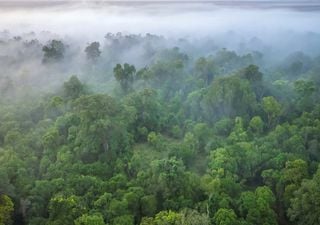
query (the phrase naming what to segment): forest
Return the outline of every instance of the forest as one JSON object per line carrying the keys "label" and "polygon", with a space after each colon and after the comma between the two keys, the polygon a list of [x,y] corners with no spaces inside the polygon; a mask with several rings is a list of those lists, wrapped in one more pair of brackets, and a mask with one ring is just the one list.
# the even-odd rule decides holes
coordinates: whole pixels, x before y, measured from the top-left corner
{"label": "forest", "polygon": [[[258,37],[241,39],[237,33],[230,31],[217,38],[169,38],[157,34],[107,33],[102,40],[81,42],[46,31],[24,33],[18,36],[8,31],[1,31],[0,39],[0,225],[320,225],[320,62],[320,34],[310,32],[302,35],[289,31],[291,38],[283,49],[271,46],[284,46],[285,42],[266,43]],[[226,36],[232,45],[227,44]]]}

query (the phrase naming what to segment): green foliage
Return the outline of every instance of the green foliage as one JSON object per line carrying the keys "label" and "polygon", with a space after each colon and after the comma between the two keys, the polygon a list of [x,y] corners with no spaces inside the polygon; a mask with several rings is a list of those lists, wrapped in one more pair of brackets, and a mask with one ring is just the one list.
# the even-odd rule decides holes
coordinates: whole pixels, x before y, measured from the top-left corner
{"label": "green foliage", "polygon": [[49,219],[47,224],[50,225],[56,225],[61,224],[72,225],[74,224],[74,220],[80,216],[84,210],[84,207],[83,209],[79,200],[76,196],[64,197],[60,195],[59,195],[54,197],[50,200],[49,207]]}
{"label": "green foliage", "polygon": [[215,131],[218,135],[227,136],[229,135],[233,127],[233,120],[229,118],[223,118],[221,119],[214,124],[214,127]]}
{"label": "green foliage", "polygon": [[134,223],[134,221],[131,215],[121,215],[123,216],[116,217],[113,222],[112,224],[116,225],[118,224],[129,225],[133,225]]}
{"label": "green foliage", "polygon": [[101,53],[100,48],[99,50],[100,46],[100,43],[98,42],[93,42],[91,43],[85,48],[85,52],[88,60],[90,60],[94,62],[96,62],[99,57],[100,57]]}
{"label": "green foliage", "polygon": [[269,97],[264,97],[262,100],[262,107],[264,111],[267,115],[267,119],[268,127],[271,128],[274,124],[278,118],[281,114],[281,106],[275,98],[271,96],[267,96]]}
{"label": "green foliage", "polygon": [[208,85],[211,83],[214,77],[217,73],[217,67],[212,59],[207,59],[203,57],[200,57],[196,62],[195,67],[195,71],[197,75],[198,76],[205,81],[205,84]]}
{"label": "green foliage", "polygon": [[179,214],[169,210],[170,211],[162,211],[158,213],[155,217],[154,222],[155,220],[155,224],[160,225],[179,225],[181,224],[182,216]]}
{"label": "green foliage", "polygon": [[240,199],[240,206],[239,206],[241,217],[242,215],[249,224],[261,224],[276,225],[277,223],[276,219],[276,215],[272,208],[275,202],[275,197],[271,190],[265,186],[263,187],[258,187],[253,194],[253,192],[242,192]]}
{"label": "green foliage", "polygon": [[155,218],[148,217],[144,217],[141,222],[140,225],[207,225],[211,224],[209,218],[205,215],[198,212],[195,210],[185,209],[178,213],[170,210],[168,211],[160,211],[157,215],[156,213]]}
{"label": "green foliage", "polygon": [[105,225],[104,221],[102,216],[98,214],[94,215],[89,215],[85,214],[75,220],[74,223],[76,225]]}
{"label": "green foliage", "polygon": [[126,93],[132,88],[132,83],[133,85],[134,78],[136,71],[135,67],[126,63],[122,66],[121,64],[117,64],[113,69],[114,75],[116,79],[120,84],[123,91]]}
{"label": "green foliage", "polygon": [[205,214],[202,214],[195,210],[185,209],[180,212],[182,215],[181,223],[185,225],[210,225],[210,221],[209,217]]}
{"label": "green foliage", "polygon": [[256,105],[256,97],[250,86],[248,81],[235,76],[231,76],[225,77],[218,78],[211,84],[205,97],[206,103],[208,106],[208,113],[210,113],[208,116],[215,118],[228,117],[241,116],[253,113],[255,109]]}
{"label": "green foliage", "polygon": [[232,141],[235,142],[239,142],[246,141],[248,138],[247,133],[244,129],[243,125],[243,121],[241,117],[236,117],[235,120],[235,125],[233,130],[230,134],[228,138]]}
{"label": "green foliage", "polygon": [[11,225],[12,223],[12,216],[14,208],[14,205],[11,199],[6,195],[0,194],[0,225]]}
{"label": "green foliage", "polygon": [[148,131],[153,132],[159,131],[160,125],[161,110],[162,110],[156,90],[151,89],[145,89],[137,93],[134,93],[128,96],[125,101],[126,105],[130,107],[134,108],[134,112],[130,113],[135,116],[132,126],[134,130],[136,135],[136,139],[139,141],[144,141],[147,139],[147,135]]}
{"label": "green foliage", "polygon": [[304,161],[300,159],[298,159],[296,160],[287,162],[285,168],[283,172],[283,178],[284,182],[291,183],[299,183],[308,176],[308,170],[307,163]]}
{"label": "green foliage", "polygon": [[[75,75],[62,84],[60,89],[32,98],[28,94],[17,101],[9,101],[1,97],[0,118],[0,224],[61,225],[213,225],[274,225],[278,224],[307,225],[319,224],[319,170],[315,171],[320,159],[320,110],[316,60],[312,64],[307,56],[298,53],[281,66],[275,67],[263,61],[260,53],[241,55],[227,49],[217,50],[213,55],[201,57],[202,50],[194,54],[189,51],[188,55],[177,47],[165,49],[162,45],[153,46],[157,38],[148,34],[148,43],[143,43],[143,37],[119,34],[115,35],[108,34],[102,51],[98,42],[93,42],[86,47],[85,52],[88,60],[84,68],[79,67],[81,78],[90,70],[90,77],[85,80],[86,86]],[[45,62],[57,62],[66,56],[64,43],[53,41],[43,48]],[[123,61],[120,54],[139,54],[136,49],[129,47],[138,43],[147,58],[146,64],[113,64]],[[119,86],[113,86],[112,72]],[[50,68],[58,65],[43,64]]]}
{"label": "green foliage", "polygon": [[296,224],[300,225],[304,224],[305,225],[317,224],[320,222],[319,218],[320,208],[318,203],[320,199],[319,184],[320,186],[320,170],[319,168],[312,179],[303,181],[300,188],[294,193],[294,197],[291,200],[291,204],[288,210],[288,215],[291,221],[295,222]]}
{"label": "green foliage", "polygon": [[228,209],[220,208],[215,214],[213,220],[214,220],[214,224],[219,225],[234,225],[238,224],[237,220],[237,216],[236,215],[232,209]]}
{"label": "green foliage", "polygon": [[303,80],[298,80],[294,82],[294,89],[298,95],[296,100],[297,102],[297,110],[301,111],[301,109],[304,109],[304,111],[310,111],[312,108],[312,106],[316,100],[314,94],[317,88],[316,87],[313,81]]}
{"label": "green foliage", "polygon": [[241,74],[244,78],[250,81],[250,83],[254,83],[262,81],[262,77],[263,77],[262,73],[259,71],[259,67],[255,65],[250,65],[244,69]]}
{"label": "green foliage", "polygon": [[251,132],[255,135],[259,135],[263,132],[264,124],[262,120],[259,116],[255,116],[250,120],[249,124],[249,128]]}
{"label": "green foliage", "polygon": [[[184,166],[182,161],[174,158],[166,159],[152,161],[151,164],[152,176],[154,180],[155,189],[163,198],[168,200],[177,198],[179,195],[183,194],[185,187],[186,189],[185,182],[186,176]],[[162,204],[170,204],[166,207],[175,207],[171,205],[171,201],[167,201]],[[178,204],[178,202],[175,203]]]}
{"label": "green foliage", "polygon": [[63,96],[67,99],[74,99],[78,98],[83,94],[85,93],[84,86],[79,80],[76,76],[71,76],[69,80],[68,81],[64,83],[63,88]]}
{"label": "green foliage", "polygon": [[66,48],[63,42],[59,40],[53,40],[50,42],[42,48],[43,53],[44,51],[43,63],[54,62],[56,62],[61,60],[64,58],[65,48]]}

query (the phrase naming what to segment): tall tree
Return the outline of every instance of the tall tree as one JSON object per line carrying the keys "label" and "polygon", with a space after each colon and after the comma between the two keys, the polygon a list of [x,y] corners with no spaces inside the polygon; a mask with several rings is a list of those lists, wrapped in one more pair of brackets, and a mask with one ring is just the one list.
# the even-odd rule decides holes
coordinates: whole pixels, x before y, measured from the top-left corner
{"label": "tall tree", "polygon": [[65,50],[66,48],[63,42],[59,40],[53,40],[44,46],[42,50],[43,50],[44,54],[43,59],[43,63],[52,62],[57,62],[63,59],[64,57]]}
{"label": "tall tree", "polygon": [[0,225],[11,225],[12,223],[12,216],[14,208],[14,205],[11,199],[7,195],[1,194],[0,195]]}
{"label": "tall tree", "polygon": [[100,48],[100,43],[98,42],[92,42],[92,43],[88,45],[85,49],[85,54],[86,52],[87,59],[93,62],[97,62],[97,61],[101,54],[101,52],[99,48]]}
{"label": "tall tree", "polygon": [[132,87],[136,70],[134,66],[126,63],[122,66],[121,64],[117,64],[113,69],[114,75],[116,79],[120,84],[121,87],[125,94],[126,93],[132,88]]}
{"label": "tall tree", "polygon": [[288,211],[288,215],[291,221],[299,225],[311,225],[320,224],[320,204],[319,206],[320,198],[320,188],[319,190],[320,182],[320,166],[312,179],[303,181],[300,188],[294,193],[294,197],[291,200],[291,205]]}
{"label": "tall tree", "polygon": [[270,129],[271,128],[274,126],[282,112],[282,108],[279,102],[272,96],[267,96],[269,97],[264,97],[262,100],[262,107],[264,111],[267,115],[268,128]]}

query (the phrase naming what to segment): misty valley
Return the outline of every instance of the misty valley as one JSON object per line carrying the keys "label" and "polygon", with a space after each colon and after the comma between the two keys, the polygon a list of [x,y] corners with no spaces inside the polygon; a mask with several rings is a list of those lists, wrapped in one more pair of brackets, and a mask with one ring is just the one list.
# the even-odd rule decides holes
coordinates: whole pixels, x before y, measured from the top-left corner
{"label": "misty valley", "polygon": [[0,1],[0,225],[320,225],[320,57],[320,4],[316,2],[278,1],[159,2],[49,1],[24,1],[17,2]]}

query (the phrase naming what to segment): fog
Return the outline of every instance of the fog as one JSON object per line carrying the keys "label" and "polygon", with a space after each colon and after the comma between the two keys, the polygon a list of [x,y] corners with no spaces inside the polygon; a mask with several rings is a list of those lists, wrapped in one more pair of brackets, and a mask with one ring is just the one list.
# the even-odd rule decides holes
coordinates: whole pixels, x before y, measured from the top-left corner
{"label": "fog", "polygon": [[20,33],[32,31],[39,32],[45,30],[65,36],[79,39],[90,40],[102,39],[107,32],[149,33],[160,34],[171,37],[197,37],[214,36],[230,30],[238,32],[244,37],[259,35],[269,41],[270,36],[277,35],[287,31],[302,32],[317,32],[320,17],[318,9],[319,5],[311,3],[304,5],[293,3],[289,4],[269,3],[268,7],[264,4],[252,3],[243,4],[237,3],[232,4],[194,3],[176,2],[172,3],[152,2],[147,3],[135,2],[114,2],[110,3],[84,1],[78,2],[27,3],[0,3],[1,20],[0,29],[7,29],[15,33]]}
{"label": "fog", "polygon": [[[228,1],[212,2],[133,2],[69,1],[22,1],[18,2],[0,1],[0,43],[1,87],[7,86],[6,82],[8,78],[17,86],[29,91],[38,88],[45,90],[50,86],[55,86],[66,80],[70,75],[75,74],[90,83],[93,78],[88,76],[88,73],[106,74],[107,80],[112,80],[112,69],[116,63],[128,62],[140,67],[148,65],[153,59],[145,55],[148,47],[155,50],[179,47],[181,52],[187,53],[192,58],[213,54],[220,49],[226,48],[235,51],[239,54],[245,54],[257,51],[263,53],[264,59],[272,65],[286,57],[290,54],[299,51],[311,57],[320,56],[320,4],[315,1],[303,2],[290,2],[286,1],[274,2],[232,2]],[[42,47],[52,39],[62,40],[67,45],[63,61],[54,65],[43,64],[43,54]],[[102,51],[101,58],[93,72],[89,67],[85,57],[84,49],[88,44],[96,41],[100,42]],[[108,32],[112,40],[120,36],[111,36],[119,32],[125,35],[135,35],[136,41],[128,46],[115,47],[105,37]],[[150,33],[158,36],[150,41],[145,35]]]}

